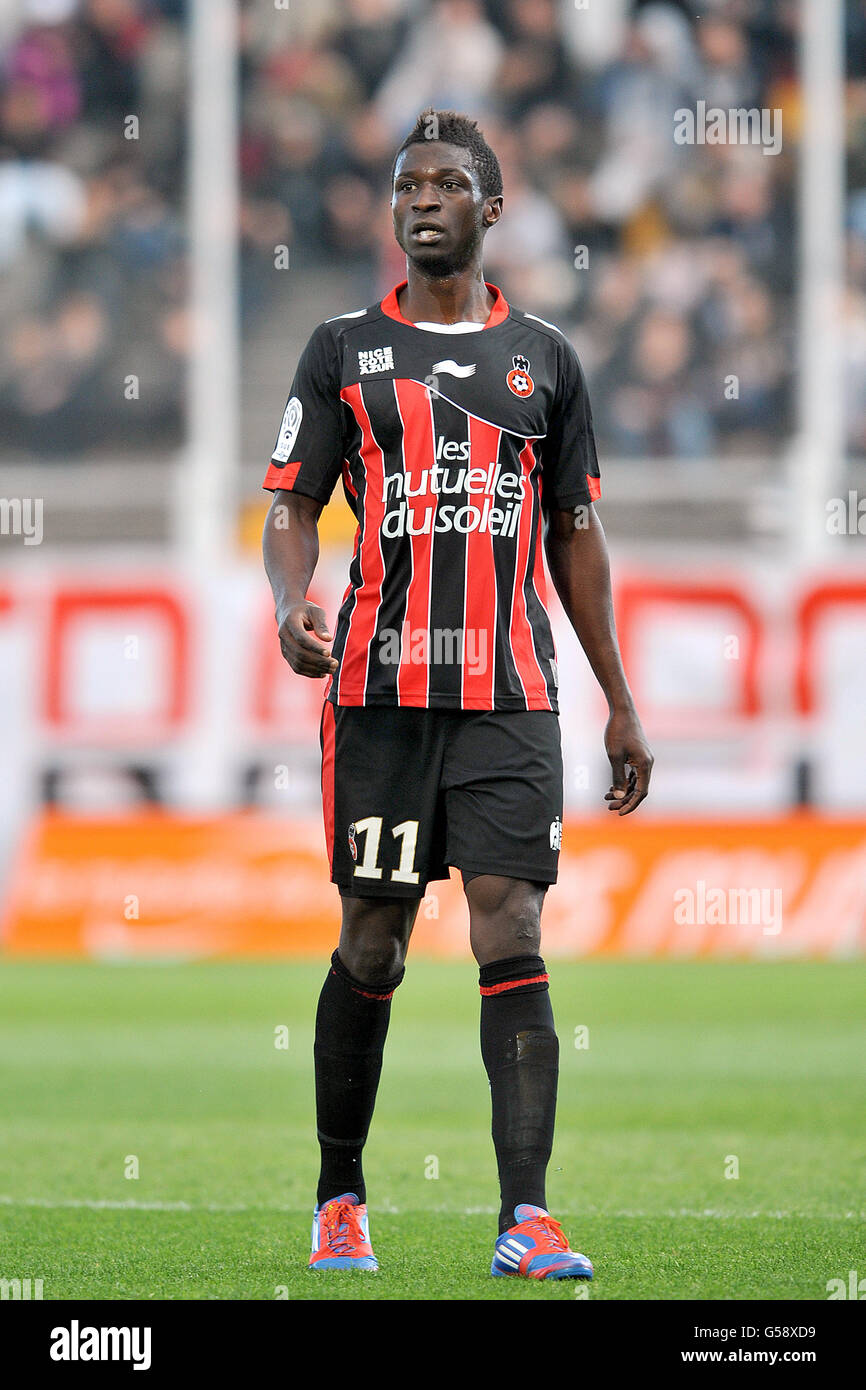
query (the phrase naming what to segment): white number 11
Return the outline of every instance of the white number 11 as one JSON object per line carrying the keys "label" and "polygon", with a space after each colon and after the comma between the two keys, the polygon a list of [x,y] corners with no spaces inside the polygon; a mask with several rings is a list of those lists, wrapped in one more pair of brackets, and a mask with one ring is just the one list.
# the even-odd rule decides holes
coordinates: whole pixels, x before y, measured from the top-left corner
{"label": "white number 11", "polygon": [[[364,853],[360,863],[355,864],[354,876],[371,879],[382,879],[382,869],[377,863],[383,822],[381,817],[371,816],[355,822],[355,831],[365,833]],[[393,838],[402,838],[399,867],[391,872],[391,881],[415,884],[419,883],[419,873],[413,869],[419,824],[418,820],[407,820],[392,828]]]}

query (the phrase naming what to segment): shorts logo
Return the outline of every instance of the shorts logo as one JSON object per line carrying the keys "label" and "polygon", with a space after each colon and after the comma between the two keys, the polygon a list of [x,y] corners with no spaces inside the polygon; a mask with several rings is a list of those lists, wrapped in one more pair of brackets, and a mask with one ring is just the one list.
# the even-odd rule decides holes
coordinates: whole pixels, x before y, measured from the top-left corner
{"label": "shorts logo", "polygon": [[507,374],[506,381],[510,390],[519,397],[523,398],[531,396],[534,391],[534,382],[529,373],[530,369],[530,360],[523,355],[516,355],[512,357],[513,369]]}
{"label": "shorts logo", "polygon": [[357,861],[357,847],[355,835],[356,831],[355,823],[352,823],[348,828],[348,840],[349,848],[353,861]]}
{"label": "shorts logo", "polygon": [[278,439],[272,457],[283,463],[287,462],[294,447],[301,426],[303,415],[303,407],[301,401],[293,395],[289,400],[285,410]]}
{"label": "shorts logo", "polygon": [[550,850],[557,851],[561,850],[562,829],[561,818],[558,816],[550,823],[549,836]]}
{"label": "shorts logo", "polygon": [[358,361],[359,371],[362,376],[394,370],[393,350],[392,345],[368,350],[362,350],[358,352]]}

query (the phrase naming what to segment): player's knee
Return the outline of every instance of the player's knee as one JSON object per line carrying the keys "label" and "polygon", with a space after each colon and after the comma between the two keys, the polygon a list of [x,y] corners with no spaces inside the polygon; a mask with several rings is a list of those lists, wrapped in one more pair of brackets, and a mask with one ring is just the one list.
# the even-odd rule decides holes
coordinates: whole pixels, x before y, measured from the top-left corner
{"label": "player's knee", "polygon": [[348,899],[343,902],[343,920],[338,950],[340,958],[348,971],[360,982],[379,983],[391,980],[402,971],[417,904],[380,902],[375,900]]}
{"label": "player's knee", "polygon": [[540,950],[541,934],[540,917],[538,911],[530,905],[520,904],[496,917],[485,921],[481,932],[486,958],[502,959],[512,955],[537,954]]}
{"label": "player's knee", "polygon": [[476,879],[466,888],[470,911],[472,947],[477,959],[487,961],[506,958],[513,955],[537,954],[540,949],[541,933],[541,912],[545,890],[523,880],[509,880],[490,876],[486,880]]}
{"label": "player's knee", "polygon": [[504,927],[514,939],[522,943],[537,940],[540,935],[541,904],[534,895],[521,895],[517,894],[507,900],[501,915]]}
{"label": "player's knee", "polygon": [[378,942],[356,941],[342,933],[338,949],[340,958],[348,971],[359,982],[369,984],[380,984],[391,980],[402,971],[405,960],[405,947],[402,942],[394,939]]}

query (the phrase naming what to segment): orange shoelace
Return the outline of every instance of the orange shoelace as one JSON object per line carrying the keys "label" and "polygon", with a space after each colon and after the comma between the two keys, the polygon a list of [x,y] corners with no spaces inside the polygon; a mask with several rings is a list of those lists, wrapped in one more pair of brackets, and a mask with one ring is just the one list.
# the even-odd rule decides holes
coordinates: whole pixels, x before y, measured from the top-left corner
{"label": "orange shoelace", "polygon": [[347,1202],[332,1201],[327,1204],[322,1214],[324,1222],[327,1243],[338,1255],[351,1255],[357,1253],[357,1247],[363,1244],[365,1240],[358,1208]]}
{"label": "orange shoelace", "polygon": [[569,1247],[560,1223],[548,1215],[539,1215],[522,1224],[531,1230],[535,1227],[539,1230],[549,1249],[567,1251]]}

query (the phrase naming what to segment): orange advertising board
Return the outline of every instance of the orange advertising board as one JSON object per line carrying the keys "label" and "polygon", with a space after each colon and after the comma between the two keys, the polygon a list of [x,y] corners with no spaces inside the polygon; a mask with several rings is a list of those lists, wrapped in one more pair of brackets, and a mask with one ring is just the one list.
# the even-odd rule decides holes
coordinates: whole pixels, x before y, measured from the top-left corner
{"label": "orange advertising board", "polygon": [[[4,901],[0,945],[7,955],[64,956],[150,961],[242,956],[325,956],[336,944],[339,919],[338,891],[329,883],[322,828],[317,819],[289,819],[254,811],[204,818],[152,811],[108,818],[50,813],[35,820],[18,852]],[[572,822],[564,834],[559,882],[549,893],[544,915],[544,952],[551,957],[597,956],[845,957],[866,952],[866,821],[794,815],[776,820],[700,821],[600,818]],[[450,882],[432,883],[419,912],[412,949],[429,955],[456,956],[468,954],[468,918],[458,874]]]}

